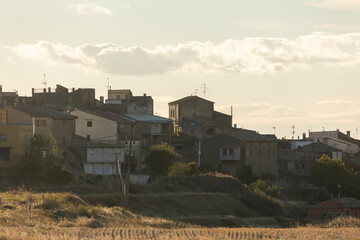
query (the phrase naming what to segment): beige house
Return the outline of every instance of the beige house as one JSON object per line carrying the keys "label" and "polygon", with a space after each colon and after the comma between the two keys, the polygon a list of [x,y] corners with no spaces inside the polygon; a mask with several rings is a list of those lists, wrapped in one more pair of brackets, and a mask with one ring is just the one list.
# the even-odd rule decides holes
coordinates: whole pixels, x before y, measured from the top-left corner
{"label": "beige house", "polygon": [[65,147],[70,145],[75,134],[75,121],[76,117],[66,113],[54,110],[50,108],[44,107],[6,107],[8,122],[14,124],[30,124],[33,126],[35,135],[52,135],[57,142],[60,147]]}
{"label": "beige house", "polygon": [[34,135],[34,130],[32,124],[24,124],[8,123],[6,120],[6,110],[0,108],[0,119],[2,120],[0,124],[0,160],[8,161],[11,160],[16,160],[23,156],[29,148],[32,136]]}

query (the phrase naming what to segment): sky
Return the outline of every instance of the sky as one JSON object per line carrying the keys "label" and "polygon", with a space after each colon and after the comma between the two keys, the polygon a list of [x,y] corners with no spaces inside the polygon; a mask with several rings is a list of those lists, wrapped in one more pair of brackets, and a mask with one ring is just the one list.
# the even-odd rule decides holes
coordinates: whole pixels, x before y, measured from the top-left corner
{"label": "sky", "polygon": [[[168,102],[194,94],[215,102],[215,110],[230,114],[233,105],[233,123],[242,128],[252,129],[265,134],[276,134],[278,138],[291,138],[294,125],[294,137],[302,136],[302,132],[329,130],[351,131],[351,135],[357,138],[360,125],[360,0],[200,0],[193,1],[157,0],[100,0],[96,1],[38,0],[0,0],[0,83],[5,91],[17,90],[20,95],[31,96],[31,88],[43,88],[45,72],[48,87],[55,88],[56,84],[71,88],[96,88],[96,97],[107,96],[107,77],[113,89],[131,89],[134,95],[148,94],[154,98],[155,114],[168,117]],[[203,89],[204,83],[207,87],[204,95]]]}

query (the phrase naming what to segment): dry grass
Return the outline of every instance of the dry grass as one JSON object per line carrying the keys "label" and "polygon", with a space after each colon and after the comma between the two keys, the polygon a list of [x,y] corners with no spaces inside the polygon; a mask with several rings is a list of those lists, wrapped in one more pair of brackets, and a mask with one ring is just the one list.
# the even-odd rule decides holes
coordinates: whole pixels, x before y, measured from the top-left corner
{"label": "dry grass", "polygon": [[202,228],[172,229],[144,228],[103,228],[99,229],[81,228],[76,227],[72,228],[8,228],[0,227],[0,239],[40,239],[38,240],[47,239],[102,239],[106,240],[115,239],[145,239],[172,240],[195,239],[199,240],[216,239],[222,239],[226,240],[231,239],[297,239],[305,240],[310,239],[360,239],[360,229],[352,228],[323,229],[321,228],[304,228],[282,229],[251,228],[237,229],[218,228],[214,229]]}

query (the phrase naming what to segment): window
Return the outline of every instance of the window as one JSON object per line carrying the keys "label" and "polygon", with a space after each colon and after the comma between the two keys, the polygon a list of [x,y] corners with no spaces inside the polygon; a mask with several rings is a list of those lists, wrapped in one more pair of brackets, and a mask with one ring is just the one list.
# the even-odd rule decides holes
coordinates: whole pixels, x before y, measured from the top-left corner
{"label": "window", "polygon": [[40,120],[40,126],[42,127],[46,127],[47,125],[46,120]]}
{"label": "window", "polygon": [[40,120],[35,120],[35,126],[38,127],[40,126],[39,121]]}
{"label": "window", "polygon": [[92,126],[92,121],[87,121],[87,127],[92,127],[93,125]]}
{"label": "window", "polygon": [[90,140],[90,135],[87,135],[87,140],[91,141]]}
{"label": "window", "polygon": [[0,142],[6,142],[7,140],[7,135],[5,134],[0,134]]}
{"label": "window", "polygon": [[230,148],[229,151],[229,155],[233,156],[234,155],[234,151],[233,148]]}
{"label": "window", "polygon": [[227,149],[223,148],[222,151],[223,156],[227,155]]}

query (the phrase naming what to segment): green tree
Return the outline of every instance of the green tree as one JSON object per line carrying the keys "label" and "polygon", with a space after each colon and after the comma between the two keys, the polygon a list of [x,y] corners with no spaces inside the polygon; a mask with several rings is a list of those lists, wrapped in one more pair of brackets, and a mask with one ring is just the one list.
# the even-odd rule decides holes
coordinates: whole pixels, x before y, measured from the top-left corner
{"label": "green tree", "polygon": [[31,140],[30,150],[30,154],[40,156],[44,158],[61,158],[62,156],[62,150],[59,148],[55,139],[51,134],[47,135],[34,135]]}
{"label": "green tree", "polygon": [[186,176],[197,175],[198,173],[197,164],[194,162],[190,162],[186,163],[182,162],[175,162],[171,167],[170,165],[168,172],[168,176]]}
{"label": "green tree", "polygon": [[277,185],[273,185],[269,186],[263,179],[258,179],[258,180],[254,182],[249,185],[249,189],[254,192],[260,191],[261,192],[265,193],[265,194],[274,198],[278,198],[280,195],[282,189],[283,188]]}
{"label": "green tree", "polygon": [[255,177],[253,173],[251,165],[248,165],[244,163],[240,163],[238,173],[237,171],[236,177],[243,183],[248,184],[254,181]]}
{"label": "green tree", "polygon": [[333,159],[326,155],[324,155],[316,160],[314,164],[310,168],[310,181],[315,185],[327,188],[331,193],[336,196],[338,192],[338,185],[341,184],[341,189],[342,195],[356,197],[360,197],[360,187],[359,189],[360,180],[359,176],[349,169],[345,167],[344,163],[337,159]]}
{"label": "green tree", "polygon": [[174,148],[166,143],[161,143],[163,144],[153,145],[143,158],[143,162],[147,167],[151,176],[157,176],[155,175],[163,176],[167,175],[169,167],[175,162],[179,159],[179,157]]}

